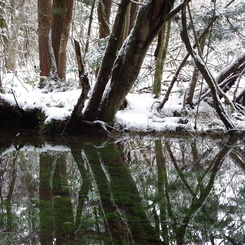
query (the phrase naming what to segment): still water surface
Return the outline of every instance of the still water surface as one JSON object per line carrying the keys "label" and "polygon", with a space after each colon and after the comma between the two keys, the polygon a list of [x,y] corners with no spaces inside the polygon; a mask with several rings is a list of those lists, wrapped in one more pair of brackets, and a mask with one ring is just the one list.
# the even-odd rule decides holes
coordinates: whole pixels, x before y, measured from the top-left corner
{"label": "still water surface", "polygon": [[17,135],[0,131],[0,244],[121,244],[245,244],[245,153],[243,137],[229,137],[217,139],[194,137],[190,135],[178,137],[158,135],[159,136],[121,135],[113,141],[93,138],[71,137],[39,137],[27,132]]}

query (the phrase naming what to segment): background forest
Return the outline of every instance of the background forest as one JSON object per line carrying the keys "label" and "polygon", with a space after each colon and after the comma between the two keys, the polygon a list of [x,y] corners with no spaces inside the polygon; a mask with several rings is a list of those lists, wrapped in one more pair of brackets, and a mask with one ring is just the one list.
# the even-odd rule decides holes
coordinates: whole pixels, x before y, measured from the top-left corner
{"label": "background forest", "polygon": [[[204,103],[214,108],[214,112],[209,116],[202,114],[203,119],[213,123],[213,115],[217,115],[226,129],[244,128],[245,89],[244,82],[245,54],[244,22],[245,4],[242,0],[221,1],[217,0],[207,1],[196,0],[168,1],[148,0],[144,1],[78,0],[37,0],[7,0],[0,3],[0,87],[0,106],[5,105],[6,101],[20,109],[20,113],[24,116],[23,110],[37,108],[44,112],[43,121],[49,122],[53,119],[68,119],[71,125],[81,120],[100,120],[112,123],[117,118],[123,105],[130,109],[130,98],[125,99],[129,93],[137,95],[150,94],[148,109],[151,113],[150,120],[155,121],[175,117],[177,124],[186,124],[191,119],[196,129],[196,118]],[[76,98],[69,104],[69,112],[62,116],[51,116],[52,111],[46,112],[40,104],[40,100],[34,102],[25,95],[25,101],[21,100],[22,90],[37,91],[46,94],[58,92],[80,91],[81,87],[83,92],[76,92]],[[55,108],[67,107],[66,103],[59,98]],[[168,101],[174,98],[175,104],[169,108]],[[47,104],[51,103],[50,97],[43,97]],[[1,111],[1,120],[6,120],[6,115]],[[131,97],[133,101],[139,98]]]}

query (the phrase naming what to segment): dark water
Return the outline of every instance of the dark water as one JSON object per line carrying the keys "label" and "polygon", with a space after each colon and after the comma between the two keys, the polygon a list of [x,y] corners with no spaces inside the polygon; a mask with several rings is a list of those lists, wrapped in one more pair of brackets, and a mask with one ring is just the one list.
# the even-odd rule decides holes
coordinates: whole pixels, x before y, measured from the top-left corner
{"label": "dark water", "polygon": [[92,138],[68,137],[45,138],[34,136],[27,132],[21,134],[0,132],[0,244],[161,244],[245,244],[245,161],[244,137],[224,137],[217,139],[194,137],[190,135],[180,137],[166,136],[158,136],[120,135],[113,141]]}

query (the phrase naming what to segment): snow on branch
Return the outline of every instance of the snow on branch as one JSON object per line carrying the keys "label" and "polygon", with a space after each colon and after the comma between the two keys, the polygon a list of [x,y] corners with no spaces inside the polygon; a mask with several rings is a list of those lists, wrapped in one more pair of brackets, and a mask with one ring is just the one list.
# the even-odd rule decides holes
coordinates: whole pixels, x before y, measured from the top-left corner
{"label": "snow on branch", "polygon": [[191,1],[192,0],[185,0],[185,1],[171,11],[170,12],[167,16],[166,20],[167,18],[167,20],[171,19],[174,15],[181,11],[185,5]]}
{"label": "snow on branch", "polygon": [[221,71],[217,77],[216,78],[217,83],[220,83],[236,70],[244,61],[245,63],[245,52],[242,53],[230,64],[223,69]]}
{"label": "snow on branch", "polygon": [[147,6],[148,4],[143,3],[132,0],[129,1],[135,4],[143,6]]}

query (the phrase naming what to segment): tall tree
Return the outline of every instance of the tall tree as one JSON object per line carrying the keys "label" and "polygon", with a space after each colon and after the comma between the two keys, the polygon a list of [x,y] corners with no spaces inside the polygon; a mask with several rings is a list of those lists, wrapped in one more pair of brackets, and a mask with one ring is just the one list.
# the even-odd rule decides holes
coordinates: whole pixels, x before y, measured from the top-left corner
{"label": "tall tree", "polygon": [[158,38],[158,42],[157,47],[155,53],[155,58],[156,66],[154,76],[153,90],[152,92],[155,96],[158,99],[161,94],[161,87],[163,71],[164,66],[167,54],[167,50],[170,37],[171,25],[171,21],[168,21],[164,23],[163,27],[159,33]]}
{"label": "tall tree", "polygon": [[60,79],[65,80],[66,76],[66,51],[69,33],[72,16],[73,4],[73,0],[54,0],[53,5],[52,14],[53,12],[52,23],[52,44],[54,52],[57,67],[58,71],[58,75]]}
{"label": "tall tree", "polygon": [[119,46],[118,40],[120,40],[122,33],[121,31],[123,27],[124,21],[124,15],[126,14],[128,5],[131,1],[129,0],[122,1],[118,8],[117,15],[113,27],[112,32],[110,35],[106,49],[99,72],[88,103],[87,108],[83,116],[87,119],[92,120],[96,118],[96,114],[98,110],[103,93],[111,75],[111,71],[114,63]]}
{"label": "tall tree", "polygon": [[162,27],[162,26],[167,19],[167,17],[171,10],[175,1],[175,0],[168,1],[156,0],[151,0],[148,4],[144,4],[139,9],[135,25],[127,38],[118,54],[113,67],[111,80],[108,89],[104,95],[99,107],[97,109],[97,113],[89,116],[110,122],[112,121],[116,113],[119,109],[128,93],[133,85],[137,77],[149,46]]}
{"label": "tall tree", "polygon": [[98,12],[99,28],[99,38],[103,38],[107,37],[110,33],[110,29],[109,25],[111,12],[112,0],[99,0],[97,11]]}
{"label": "tall tree", "polygon": [[38,24],[39,52],[40,72],[41,79],[40,82],[40,86],[42,87],[44,86],[43,81],[44,81],[43,77],[49,77],[51,68],[51,58],[49,45],[50,39],[49,35],[51,30],[51,19],[52,21],[51,6],[52,8],[51,0],[38,0]]}

